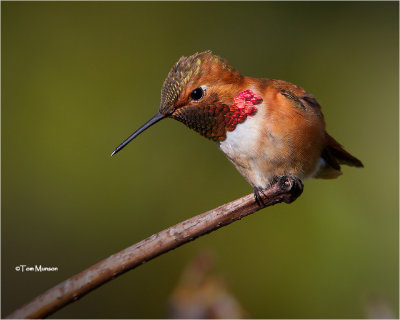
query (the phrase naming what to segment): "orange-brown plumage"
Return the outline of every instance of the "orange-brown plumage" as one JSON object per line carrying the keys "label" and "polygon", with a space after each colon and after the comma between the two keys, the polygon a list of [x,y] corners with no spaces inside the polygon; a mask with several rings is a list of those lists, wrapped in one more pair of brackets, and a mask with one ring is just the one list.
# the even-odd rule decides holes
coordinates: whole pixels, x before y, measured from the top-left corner
{"label": "orange-brown plumage", "polygon": [[215,141],[228,158],[252,186],[258,189],[266,188],[277,179],[283,176],[293,176],[299,179],[315,178],[335,178],[341,174],[340,164],[362,167],[362,162],[350,154],[325,131],[325,123],[321,108],[314,96],[308,93],[302,88],[285,81],[269,79],[259,79],[243,76],[226,62],[227,61],[207,51],[201,53],[197,53],[187,58],[183,57],[174,65],[164,83],[161,94],[161,102],[159,113],[146,124],[132,135],[113,152],[117,152],[146,128],[163,118],[174,118],[208,138]]}

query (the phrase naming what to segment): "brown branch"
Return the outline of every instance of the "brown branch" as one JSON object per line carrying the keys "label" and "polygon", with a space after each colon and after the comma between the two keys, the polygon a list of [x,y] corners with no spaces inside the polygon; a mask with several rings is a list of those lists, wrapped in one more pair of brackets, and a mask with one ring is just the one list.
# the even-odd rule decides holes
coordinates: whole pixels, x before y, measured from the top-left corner
{"label": "brown branch", "polygon": [[[82,297],[92,290],[135,267],[160,255],[184,244],[200,236],[208,233],[258,211],[260,207],[254,200],[253,193],[172,226],[103,260],[48,290],[8,316],[7,318],[45,318],[66,305]],[[260,194],[265,206],[270,206],[282,202],[291,203],[302,193],[302,185],[301,181],[291,177],[284,177]]]}

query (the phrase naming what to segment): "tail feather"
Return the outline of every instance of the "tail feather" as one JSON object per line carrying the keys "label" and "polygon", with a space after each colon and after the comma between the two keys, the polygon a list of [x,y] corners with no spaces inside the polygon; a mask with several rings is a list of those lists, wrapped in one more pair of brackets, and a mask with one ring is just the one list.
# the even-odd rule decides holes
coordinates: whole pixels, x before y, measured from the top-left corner
{"label": "tail feather", "polygon": [[343,164],[356,167],[363,167],[363,165],[361,161],[355,157],[345,150],[344,149],[335,139],[328,134],[326,134],[327,141],[327,145],[325,149],[329,152],[332,157],[336,160],[338,164]]}
{"label": "tail feather", "polygon": [[363,167],[362,162],[358,159],[345,150],[333,137],[326,133],[326,146],[322,152],[321,157],[325,162],[325,164],[316,175],[317,178],[324,178],[328,179],[331,178],[335,178],[341,174],[340,165],[343,164],[355,167]]}

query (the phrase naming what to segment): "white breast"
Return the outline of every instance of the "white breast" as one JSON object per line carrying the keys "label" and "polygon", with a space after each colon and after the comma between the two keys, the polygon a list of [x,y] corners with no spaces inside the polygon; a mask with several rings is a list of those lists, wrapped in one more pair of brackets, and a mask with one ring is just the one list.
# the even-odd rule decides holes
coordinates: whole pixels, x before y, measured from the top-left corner
{"label": "white breast", "polygon": [[260,127],[262,123],[261,119],[259,119],[263,117],[264,108],[262,108],[262,104],[259,104],[257,113],[253,116],[248,117],[243,123],[238,123],[234,131],[227,132],[226,139],[218,143],[220,148],[228,157],[233,158],[240,156],[249,157],[256,156],[255,152],[256,152],[259,135],[262,131]]}

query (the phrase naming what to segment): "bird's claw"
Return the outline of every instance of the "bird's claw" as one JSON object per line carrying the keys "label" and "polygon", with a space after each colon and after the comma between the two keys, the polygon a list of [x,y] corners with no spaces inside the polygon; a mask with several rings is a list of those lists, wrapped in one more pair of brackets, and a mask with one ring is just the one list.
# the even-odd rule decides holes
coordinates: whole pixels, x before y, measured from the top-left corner
{"label": "bird's claw", "polygon": [[284,199],[285,204],[286,203],[290,203],[297,199],[301,194],[303,191],[303,184],[301,180],[296,177],[292,176],[281,176],[283,177],[279,177],[277,183],[278,183],[280,188],[285,191],[289,193],[288,194]]}
{"label": "bird's claw", "polygon": [[262,188],[258,187],[254,187],[253,189],[255,201],[258,205],[262,208],[266,207],[266,205],[263,200],[261,194],[265,196],[265,193],[264,193]]}
{"label": "bird's claw", "polygon": [[[277,179],[275,184],[279,185],[278,186],[280,191],[284,192],[283,198],[283,202],[287,203],[291,203],[299,197],[303,191],[303,184],[301,180],[293,176],[282,176]],[[254,187],[253,189],[255,201],[262,209],[268,205],[263,201],[263,196],[266,197],[264,190],[267,190],[260,187]]]}

